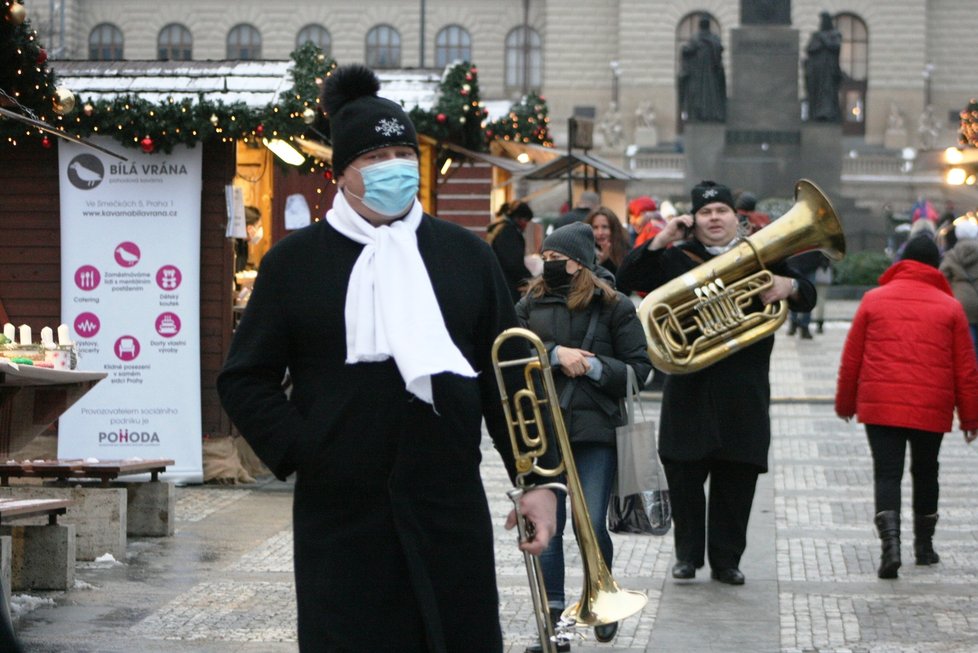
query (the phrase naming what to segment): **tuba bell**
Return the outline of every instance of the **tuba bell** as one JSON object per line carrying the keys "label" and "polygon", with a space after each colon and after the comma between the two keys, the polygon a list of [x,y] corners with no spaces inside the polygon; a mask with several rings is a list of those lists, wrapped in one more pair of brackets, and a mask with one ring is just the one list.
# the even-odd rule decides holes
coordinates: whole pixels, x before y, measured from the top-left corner
{"label": "tuba bell", "polygon": [[[550,621],[542,572],[538,557],[523,552],[541,645],[546,653],[556,653],[556,644],[571,638],[567,631],[575,624],[594,626],[617,622],[642,610],[648,600],[644,593],[620,588],[612,576],[601,554],[591,522],[554,383],[548,353],[542,341],[532,331],[522,328],[509,328],[497,337],[492,348],[492,361],[516,466],[516,487],[508,493],[517,508],[517,525],[521,541],[527,538],[529,527],[518,510],[519,497],[527,491],[546,487],[564,489],[570,497],[572,515],[583,565],[584,587],[579,601],[564,610],[556,634]],[[506,341],[526,341],[531,351],[530,357],[500,361],[500,350]],[[561,460],[554,467],[542,467],[539,463],[547,452],[552,431]],[[522,368],[522,387],[511,393],[503,373],[504,368]],[[532,473],[544,478],[552,478],[564,474],[567,486],[557,483],[530,485],[526,476]]]}
{"label": "tuba bell", "polygon": [[785,300],[758,308],[758,296],[773,284],[773,274],[766,268],[795,254],[818,248],[833,261],[841,260],[845,254],[845,240],[838,216],[824,193],[813,182],[803,179],[795,184],[795,205],[773,223],[741,241],[732,249],[671,280],[648,294],[640,304],[638,314],[646,333],[648,354],[656,368],[671,374],[686,374],[705,368],[775,332],[787,318],[787,304]]}

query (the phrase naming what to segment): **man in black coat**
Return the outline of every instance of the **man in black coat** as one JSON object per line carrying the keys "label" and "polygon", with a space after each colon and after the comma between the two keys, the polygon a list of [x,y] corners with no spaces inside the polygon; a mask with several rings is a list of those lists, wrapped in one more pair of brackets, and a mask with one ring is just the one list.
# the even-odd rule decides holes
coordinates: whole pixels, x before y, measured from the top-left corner
{"label": "man in black coat", "polygon": [[[690,374],[668,374],[664,386],[660,429],[659,450],[671,492],[677,562],[671,571],[675,579],[692,579],[708,556],[714,580],[739,586],[745,580],[738,566],[746,545],[746,533],[758,474],[766,472],[770,439],[769,403],[770,399],[769,368],[774,336],[767,336],[706,368]],[[738,245],[738,219],[730,189],[713,182],[702,182],[692,189],[692,215],[677,216],[648,244],[629,252],[618,271],[618,286],[621,291],[650,291]],[[774,275],[773,286],[762,293],[758,303],[768,304],[785,299],[793,310],[810,310],[816,300],[814,286],[785,264],[769,266]],[[703,484],[710,478],[708,505]]]}
{"label": "man in black coat", "polygon": [[[418,146],[414,127],[399,105],[376,96],[381,84],[370,70],[356,65],[337,69],[325,83],[323,103],[331,119],[333,166],[340,191],[325,219],[286,237],[266,255],[217,384],[224,407],[251,446],[280,480],[296,472],[293,520],[299,647],[301,651],[502,652],[490,514],[479,471],[482,418],[512,475],[514,464],[491,363],[491,347],[499,331],[517,324],[509,292],[490,248],[467,230],[424,214],[418,200]],[[554,530],[556,497],[550,490],[532,490],[523,495],[519,509],[536,527],[533,538],[519,546],[534,555],[544,550]],[[279,385],[287,369],[293,381],[289,398]]]}

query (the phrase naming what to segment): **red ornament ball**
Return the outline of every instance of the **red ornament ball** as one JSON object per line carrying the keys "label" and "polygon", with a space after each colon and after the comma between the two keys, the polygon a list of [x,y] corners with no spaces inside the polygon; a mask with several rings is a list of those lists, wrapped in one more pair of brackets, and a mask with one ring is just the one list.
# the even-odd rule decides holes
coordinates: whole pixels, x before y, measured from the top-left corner
{"label": "red ornament ball", "polygon": [[328,169],[323,172],[323,178],[327,181],[332,181],[333,179],[333,171],[330,169]]}
{"label": "red ornament ball", "polygon": [[436,115],[436,119],[439,124],[443,124],[447,121],[447,117],[445,113],[439,113]]}
{"label": "red ornament ball", "polygon": [[52,142],[49,137],[46,135],[42,137],[41,144],[45,149],[50,149],[52,146]]}
{"label": "red ornament ball", "polygon": [[472,74],[476,74],[478,72],[477,67],[473,66],[469,69]]}
{"label": "red ornament ball", "polygon": [[140,142],[140,146],[144,153],[152,153],[155,148],[155,144],[153,140],[150,136],[145,136]]}
{"label": "red ornament ball", "polygon": [[258,124],[255,129],[255,133],[259,136],[263,136],[264,128],[263,124]]}
{"label": "red ornament ball", "polygon": [[469,95],[469,91],[463,88],[463,89],[460,90],[460,95],[465,96]]}
{"label": "red ornament ball", "polygon": [[471,73],[466,73],[465,76],[466,81],[472,81],[473,77],[472,73],[470,72]]}
{"label": "red ornament ball", "polygon": [[45,63],[48,57],[48,54],[45,49],[41,48],[38,53],[36,60],[36,65],[41,65]]}

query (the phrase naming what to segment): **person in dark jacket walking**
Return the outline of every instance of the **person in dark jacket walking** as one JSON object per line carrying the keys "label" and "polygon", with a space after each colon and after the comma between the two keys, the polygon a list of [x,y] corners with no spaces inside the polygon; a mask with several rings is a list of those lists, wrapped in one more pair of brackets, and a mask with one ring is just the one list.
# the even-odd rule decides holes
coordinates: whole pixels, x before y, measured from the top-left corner
{"label": "person in dark jacket walking", "polygon": [[[280,480],[295,472],[293,523],[299,647],[303,653],[338,651],[460,652],[499,653],[503,650],[490,515],[479,469],[482,418],[512,477],[515,466],[492,368],[492,346],[497,334],[517,323],[507,286],[490,247],[469,231],[425,214],[416,197],[419,185],[416,132],[401,106],[377,96],[379,81],[370,70],[355,64],[337,69],[326,81],[322,103],[330,116],[338,194],[326,218],[283,239],[263,259],[250,302],[239,324],[217,385],[224,408],[260,458]],[[542,552],[555,528],[556,494],[544,489],[526,492],[518,506],[536,530],[519,548],[534,554]],[[288,398],[279,384],[287,369],[293,381]],[[517,347],[506,358],[525,356]]]}
{"label": "person in dark jacket walking", "polygon": [[[530,283],[527,293],[516,307],[519,322],[540,337],[549,352],[573,455],[599,547],[609,570],[612,566],[613,548],[607,528],[607,508],[617,467],[616,427],[624,423],[619,401],[627,394],[627,367],[631,366],[641,384],[653,369],[646,351],[645,336],[632,302],[597,274],[595,242],[592,227],[583,223],[572,223],[555,231],[543,241],[544,273]],[[563,544],[562,539],[566,518],[565,501],[559,501],[557,511],[557,530],[541,560],[551,615],[556,622],[565,606]],[[610,641],[617,632],[617,623],[595,627],[595,636],[600,641]]]}
{"label": "person in dark jacket walking", "polygon": [[[772,336],[763,338],[708,367],[689,374],[668,374],[664,385],[660,427],[659,450],[668,481],[672,503],[676,558],[672,573],[675,579],[692,579],[707,554],[714,579],[735,586],[745,582],[738,565],[746,546],[747,528],[758,474],[767,472],[770,431],[769,407],[770,399],[769,365],[774,342]],[[738,221],[730,188],[708,180],[692,188],[692,213],[676,217],[646,246],[632,250],[622,263],[617,278],[620,291],[650,291],[737,245]],[[775,276],[773,285],[759,296],[765,305],[787,298],[790,309],[809,311],[816,301],[813,285],[784,263],[768,266]],[[710,478],[708,505],[703,484]],[[692,237],[679,243],[688,232]]]}
{"label": "person in dark jacket walking", "polygon": [[896,579],[901,565],[900,540],[901,485],[906,449],[909,442],[913,483],[914,551],[916,565],[929,565],[939,562],[932,540],[938,518],[938,457],[944,433],[952,429],[955,408],[967,443],[978,437],[978,367],[965,314],[938,268],[940,260],[939,250],[931,237],[922,234],[908,241],[902,258],[880,277],[880,286],[865,295],[856,312],[842,354],[835,400],[836,414],[847,421],[855,415],[865,426],[874,464],[875,523],[882,544],[878,578]]}
{"label": "person in dark jacket walking", "polygon": [[504,205],[501,217],[488,226],[486,240],[491,246],[499,262],[511,293],[513,304],[518,301],[527,282],[532,275],[524,263],[526,245],[523,234],[527,225],[533,218],[533,211],[525,202],[517,202],[512,205]]}

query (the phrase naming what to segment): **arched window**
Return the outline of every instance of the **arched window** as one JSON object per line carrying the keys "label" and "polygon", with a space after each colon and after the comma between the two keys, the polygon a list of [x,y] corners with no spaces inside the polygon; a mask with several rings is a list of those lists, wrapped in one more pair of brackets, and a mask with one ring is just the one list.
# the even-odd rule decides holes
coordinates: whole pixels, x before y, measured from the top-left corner
{"label": "arched window", "polygon": [[325,55],[329,56],[331,52],[331,39],[329,31],[323,26],[316,24],[310,24],[302,28],[297,35],[296,45],[300,46],[307,42],[311,42],[322,50]]}
{"label": "arched window", "polygon": [[164,27],[160,32],[158,38],[158,59],[166,61],[187,61],[192,59],[192,35],[188,28],[181,24],[173,23]]}
{"label": "arched window", "polygon": [[370,29],[367,34],[365,44],[365,62],[368,67],[376,69],[397,68],[401,66],[401,38],[399,32],[394,28],[388,25],[379,25]]}
{"label": "arched window", "polygon": [[867,25],[859,16],[849,13],[839,13],[834,17],[833,22],[842,35],[842,44],[840,54],[840,66],[844,75],[840,88],[842,107],[843,133],[849,135],[865,135],[865,107],[868,72],[868,51],[869,43]]}
{"label": "arched window", "polygon": [[517,92],[539,91],[542,84],[542,40],[539,34],[535,29],[521,25],[515,28],[508,33],[505,40],[505,85],[508,92]]}
{"label": "arched window", "polygon": [[261,55],[262,41],[260,32],[254,26],[247,24],[239,24],[230,30],[227,39],[227,59],[251,60],[260,59]]}
{"label": "arched window", "polygon": [[123,59],[123,35],[120,29],[111,23],[102,23],[93,28],[89,37],[89,59],[97,61],[115,61]]}
{"label": "arched window", "polygon": [[[674,55],[674,73],[677,80],[682,68],[682,48],[687,43],[699,32],[699,25],[702,18],[708,18],[710,32],[718,35],[722,34],[720,25],[716,18],[707,12],[698,11],[685,15],[678,24],[675,32]],[[677,133],[682,133],[684,126],[681,107],[682,100],[677,86],[676,101],[676,127]]]}
{"label": "arched window", "polygon": [[459,25],[449,25],[439,31],[436,36],[435,62],[437,67],[442,68],[455,61],[471,61],[471,37],[468,31]]}

